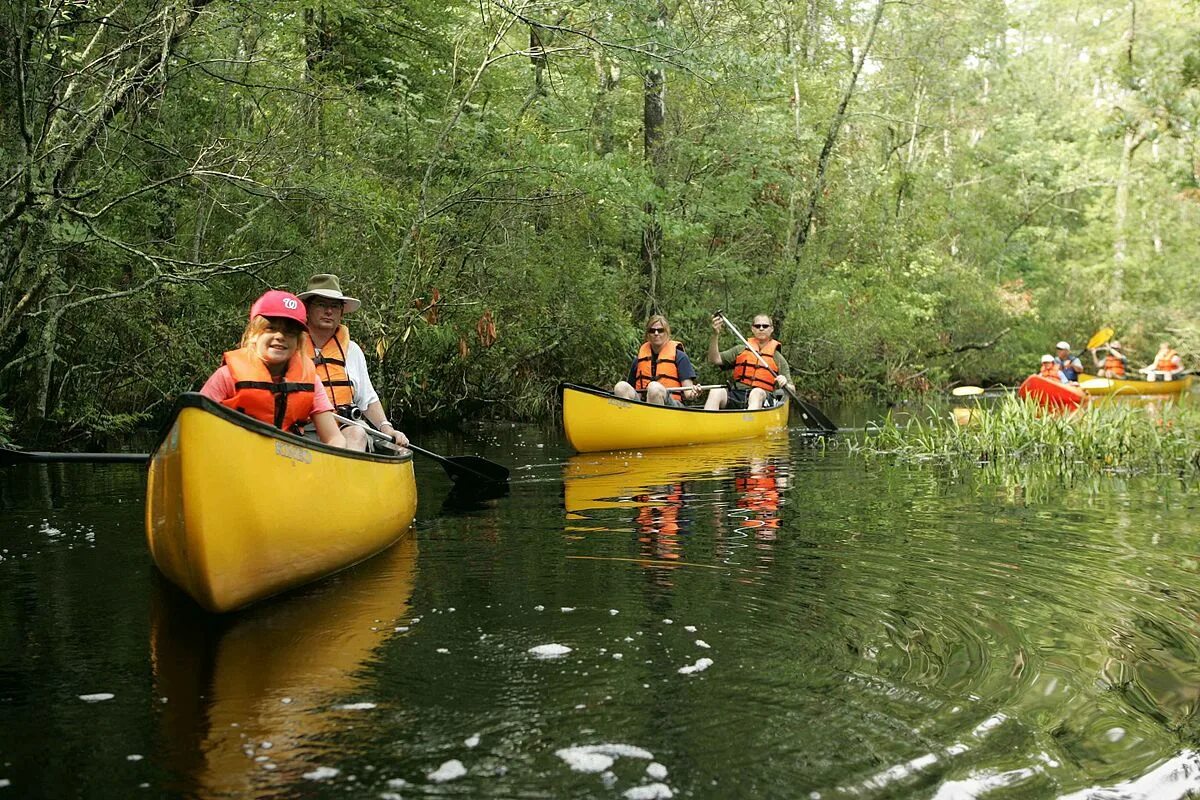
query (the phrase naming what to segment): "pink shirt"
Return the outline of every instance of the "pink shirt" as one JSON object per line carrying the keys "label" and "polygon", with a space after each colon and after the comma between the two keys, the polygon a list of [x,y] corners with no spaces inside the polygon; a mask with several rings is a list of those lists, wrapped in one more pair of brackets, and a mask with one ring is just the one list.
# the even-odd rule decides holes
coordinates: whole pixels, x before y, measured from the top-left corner
{"label": "pink shirt", "polygon": [[[223,365],[213,373],[200,390],[201,394],[217,402],[221,402],[230,398],[236,393],[235,383],[228,365]],[[332,412],[334,408],[318,376],[315,381],[313,404],[313,414],[325,412]]]}

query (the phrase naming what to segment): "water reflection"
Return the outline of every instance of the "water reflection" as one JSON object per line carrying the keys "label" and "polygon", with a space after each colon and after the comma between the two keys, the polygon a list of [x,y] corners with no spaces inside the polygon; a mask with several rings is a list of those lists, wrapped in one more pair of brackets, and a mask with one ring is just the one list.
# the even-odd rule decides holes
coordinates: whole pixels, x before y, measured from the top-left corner
{"label": "water reflection", "polygon": [[[751,540],[767,550],[778,535],[782,491],[787,485],[789,443],[786,438],[771,438],[739,442],[681,448],[663,448],[641,452],[615,452],[574,455],[569,459],[564,472],[564,505],[568,522],[565,530],[575,535],[631,531],[636,534],[638,560],[664,568],[684,560],[690,534],[698,518],[711,518],[716,535],[714,553],[719,561],[728,562],[733,551]],[[617,515],[615,521],[609,509],[627,509],[632,515]],[[712,562],[710,555],[700,560]]]}
{"label": "water reflection", "polygon": [[165,749],[162,759],[176,773],[189,797],[265,797],[336,761],[337,736],[374,707],[362,674],[384,640],[405,630],[415,574],[418,543],[410,536],[361,566],[295,594],[250,609],[232,617],[204,614],[160,580],[151,612],[150,654]]}

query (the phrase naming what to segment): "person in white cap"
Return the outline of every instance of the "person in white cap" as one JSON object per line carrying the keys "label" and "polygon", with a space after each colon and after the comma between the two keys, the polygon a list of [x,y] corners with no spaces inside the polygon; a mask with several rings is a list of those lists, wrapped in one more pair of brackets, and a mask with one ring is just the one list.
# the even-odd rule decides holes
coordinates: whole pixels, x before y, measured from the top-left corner
{"label": "person in white cap", "polygon": [[1079,374],[1083,373],[1083,366],[1080,360],[1070,353],[1070,346],[1068,342],[1064,341],[1059,341],[1056,346],[1057,353],[1055,361],[1062,373],[1066,382],[1077,382]]}
{"label": "person in white cap", "polygon": [[[354,312],[361,306],[360,300],[343,294],[338,276],[331,274],[317,274],[310,277],[306,290],[297,294],[307,308],[308,336],[303,350],[314,362],[330,400],[340,415],[354,419],[364,417],[377,429],[389,436],[400,446],[407,446],[408,440],[404,433],[395,429],[387,418],[369,376],[365,355],[359,345],[350,339],[348,328],[342,321],[345,314]],[[368,434],[358,425],[346,425],[343,429],[348,448],[362,451],[368,448]]]}
{"label": "person in white cap", "polygon": [[1102,363],[1097,353],[1097,347],[1090,350],[1095,364],[1098,368],[1099,377],[1111,379],[1124,379],[1126,372],[1127,357],[1122,350],[1121,342],[1113,339],[1103,346],[1109,351]]}
{"label": "person in white cap", "polygon": [[1041,361],[1039,375],[1044,378],[1061,382],[1067,382],[1056,361],[1054,356],[1047,354],[1041,357]]}

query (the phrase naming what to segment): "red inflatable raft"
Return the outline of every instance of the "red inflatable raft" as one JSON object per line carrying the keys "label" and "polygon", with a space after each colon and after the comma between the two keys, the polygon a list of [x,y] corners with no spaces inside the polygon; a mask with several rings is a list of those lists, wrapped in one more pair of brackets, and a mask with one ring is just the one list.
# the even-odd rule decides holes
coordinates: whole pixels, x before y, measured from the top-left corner
{"label": "red inflatable raft", "polygon": [[1022,383],[1017,392],[1018,396],[1024,398],[1031,398],[1041,406],[1052,409],[1073,409],[1087,403],[1087,395],[1078,385],[1065,384],[1057,380],[1046,378],[1039,375],[1031,375]]}

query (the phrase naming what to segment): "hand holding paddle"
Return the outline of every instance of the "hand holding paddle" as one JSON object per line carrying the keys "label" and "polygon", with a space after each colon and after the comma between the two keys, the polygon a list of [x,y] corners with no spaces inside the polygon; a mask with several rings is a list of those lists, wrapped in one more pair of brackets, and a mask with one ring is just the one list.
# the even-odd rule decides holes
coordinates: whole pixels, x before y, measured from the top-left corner
{"label": "hand holding paddle", "polygon": [[[837,431],[838,427],[815,407],[805,402],[798,396],[790,382],[784,377],[783,387],[799,409],[803,420],[809,428],[828,433]],[[722,312],[718,310],[713,316],[720,319],[746,348],[754,353],[760,364],[777,378],[782,377],[776,370],[771,369],[763,357],[755,350]]]}

